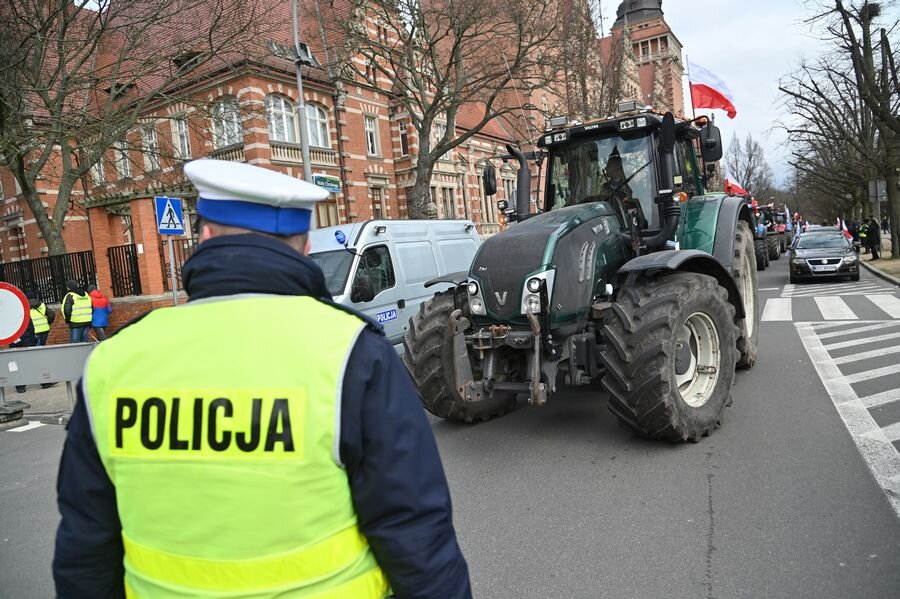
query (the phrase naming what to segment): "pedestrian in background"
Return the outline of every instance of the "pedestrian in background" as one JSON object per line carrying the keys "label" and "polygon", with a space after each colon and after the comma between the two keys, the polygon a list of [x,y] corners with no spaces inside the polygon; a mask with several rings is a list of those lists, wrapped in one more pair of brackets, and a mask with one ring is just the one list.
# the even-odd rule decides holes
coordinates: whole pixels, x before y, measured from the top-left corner
{"label": "pedestrian in background", "polygon": [[888,234],[890,233],[889,227],[889,223],[887,217],[883,217],[881,221],[881,226],[883,234],[887,235]]}
{"label": "pedestrian in background", "polygon": [[201,243],[183,268],[183,282],[190,299],[185,306],[156,309],[97,346],[89,357],[69,425],[57,483],[60,514],[53,568],[58,598],[128,597],[320,597],[356,599],[405,598],[470,599],[469,574],[455,535],[448,487],[433,434],[409,374],[377,323],[332,302],[321,269],[309,257],[308,229],[315,202],[326,199],[327,191],[289,176],[252,165],[205,159],[186,163],[184,173],[197,190]]}
{"label": "pedestrian in background", "polygon": [[109,300],[98,289],[95,284],[87,287],[92,303],[92,317],[91,326],[98,341],[102,341],[106,339],[106,334],[105,330],[109,325],[109,315],[112,311]]}
{"label": "pedestrian in background", "polygon": [[25,296],[29,299],[30,309],[30,314],[37,342],[36,346],[45,346],[51,326],[55,319],[55,312],[41,301],[34,292],[28,292]]}
{"label": "pedestrian in background", "polygon": [[[37,345],[37,338],[35,332],[34,322],[29,319],[28,325],[18,340],[10,344],[10,348],[20,348],[33,347]],[[17,393],[25,393],[27,388],[26,385],[17,385],[16,388]]]}
{"label": "pedestrian in background", "polygon": [[874,218],[869,229],[868,236],[870,251],[871,249],[872,256],[871,260],[876,260],[880,259],[881,239],[881,232],[877,222]]}
{"label": "pedestrian in background", "polygon": [[67,283],[68,292],[64,297],[62,304],[63,317],[70,330],[70,343],[88,342],[88,333],[91,326],[93,311],[91,298],[85,291],[81,283],[71,278]]}
{"label": "pedestrian in background", "polygon": [[869,227],[870,229],[869,223],[870,221],[867,217],[860,226],[859,229],[859,238],[863,254],[868,253],[869,245],[868,237]]}

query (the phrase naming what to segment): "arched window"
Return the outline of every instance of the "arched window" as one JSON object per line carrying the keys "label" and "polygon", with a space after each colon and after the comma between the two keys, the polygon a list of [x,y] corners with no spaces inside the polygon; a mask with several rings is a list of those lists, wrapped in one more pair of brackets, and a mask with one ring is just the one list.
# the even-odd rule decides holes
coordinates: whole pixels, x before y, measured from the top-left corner
{"label": "arched window", "polygon": [[214,145],[217,149],[229,146],[243,142],[243,135],[241,118],[240,113],[240,107],[236,98],[232,97],[225,97],[217,101],[213,108],[213,141]]}
{"label": "arched window", "polygon": [[283,96],[275,95],[270,95],[266,97],[266,106],[268,118],[268,127],[270,140],[296,143],[298,139],[296,126],[294,106],[288,99]]}
{"label": "arched window", "polygon": [[328,119],[326,111],[320,106],[312,104],[306,104],[306,109],[307,121],[309,132],[309,142],[311,146],[326,148],[330,148],[330,140],[328,128]]}

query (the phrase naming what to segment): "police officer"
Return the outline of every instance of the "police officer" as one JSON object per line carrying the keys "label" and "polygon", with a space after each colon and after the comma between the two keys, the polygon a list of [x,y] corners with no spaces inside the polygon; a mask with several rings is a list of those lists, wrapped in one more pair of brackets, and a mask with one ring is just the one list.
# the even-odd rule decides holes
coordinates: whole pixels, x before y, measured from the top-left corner
{"label": "police officer", "polygon": [[197,212],[201,218],[201,244],[184,266],[183,280],[191,301],[183,306],[155,310],[98,346],[88,361],[68,430],[58,481],[60,520],[53,568],[58,597],[291,597],[342,598],[471,597],[468,573],[452,524],[450,497],[434,439],[410,379],[392,347],[376,325],[331,303],[322,272],[308,257],[307,233],[314,202],[326,198],[327,191],[280,173],[240,163],[200,160],[185,164],[185,173],[198,190]]}
{"label": "police officer", "polygon": [[860,239],[860,243],[864,254],[868,253],[869,247],[869,242],[867,238],[869,230],[869,220],[867,217],[861,225],[860,225],[858,234]]}
{"label": "police officer", "polygon": [[55,315],[52,309],[47,308],[46,304],[39,299],[32,291],[25,295],[29,298],[30,308],[30,316],[33,323],[38,346],[45,346],[52,323],[54,319]]}
{"label": "police officer", "polygon": [[92,302],[81,282],[72,279],[67,282],[68,293],[64,296],[61,308],[65,322],[69,325],[70,333],[70,343],[81,343],[89,341],[88,334],[91,326],[92,316]]}

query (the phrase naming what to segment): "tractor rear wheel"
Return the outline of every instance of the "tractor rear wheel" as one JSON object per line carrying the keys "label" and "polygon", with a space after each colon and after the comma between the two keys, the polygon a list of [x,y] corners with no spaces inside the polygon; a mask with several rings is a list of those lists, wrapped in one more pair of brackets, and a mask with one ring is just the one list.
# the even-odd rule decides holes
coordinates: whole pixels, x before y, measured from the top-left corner
{"label": "tractor rear wheel", "polygon": [[754,245],[756,260],[756,264],[757,270],[765,270],[768,264],[768,250],[764,239],[754,239]]}
{"label": "tractor rear wheel", "polygon": [[602,382],[609,395],[609,407],[622,426],[641,436],[672,441],[699,441],[717,426],[730,399],[738,354],[736,346],[738,329],[735,325],[735,308],[728,302],[727,291],[712,277],[696,273],[676,272],[655,278],[640,279],[635,285],[621,290],[604,323],[605,348],[601,352],[600,360],[606,370]]}
{"label": "tractor rear wheel", "polygon": [[410,326],[403,339],[404,353],[402,359],[419,391],[424,407],[435,416],[456,422],[483,421],[503,414],[516,405],[515,394],[494,392],[493,396],[477,402],[464,401],[455,390],[453,348],[453,332],[450,323],[450,315],[456,309],[455,288],[437,294],[431,299],[423,302],[419,310],[410,320]]}
{"label": "tractor rear wheel", "polygon": [[772,260],[778,260],[780,257],[780,253],[779,240],[777,235],[767,235],[766,240],[768,251],[769,258]]}
{"label": "tractor rear wheel", "polygon": [[738,221],[735,237],[734,262],[737,267],[734,278],[741,295],[745,314],[744,318],[737,319],[736,323],[740,330],[737,345],[740,357],[736,367],[748,369],[752,368],[756,361],[758,354],[758,344],[760,309],[758,298],[758,281],[756,257],[751,229],[745,221]]}

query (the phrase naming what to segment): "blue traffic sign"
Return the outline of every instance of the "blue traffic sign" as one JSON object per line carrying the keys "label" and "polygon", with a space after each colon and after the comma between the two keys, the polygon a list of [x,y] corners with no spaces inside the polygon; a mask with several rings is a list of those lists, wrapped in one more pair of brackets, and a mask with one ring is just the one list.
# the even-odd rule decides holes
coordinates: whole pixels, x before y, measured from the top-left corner
{"label": "blue traffic sign", "polygon": [[179,198],[155,197],[154,200],[159,235],[185,235],[182,205],[182,200]]}

